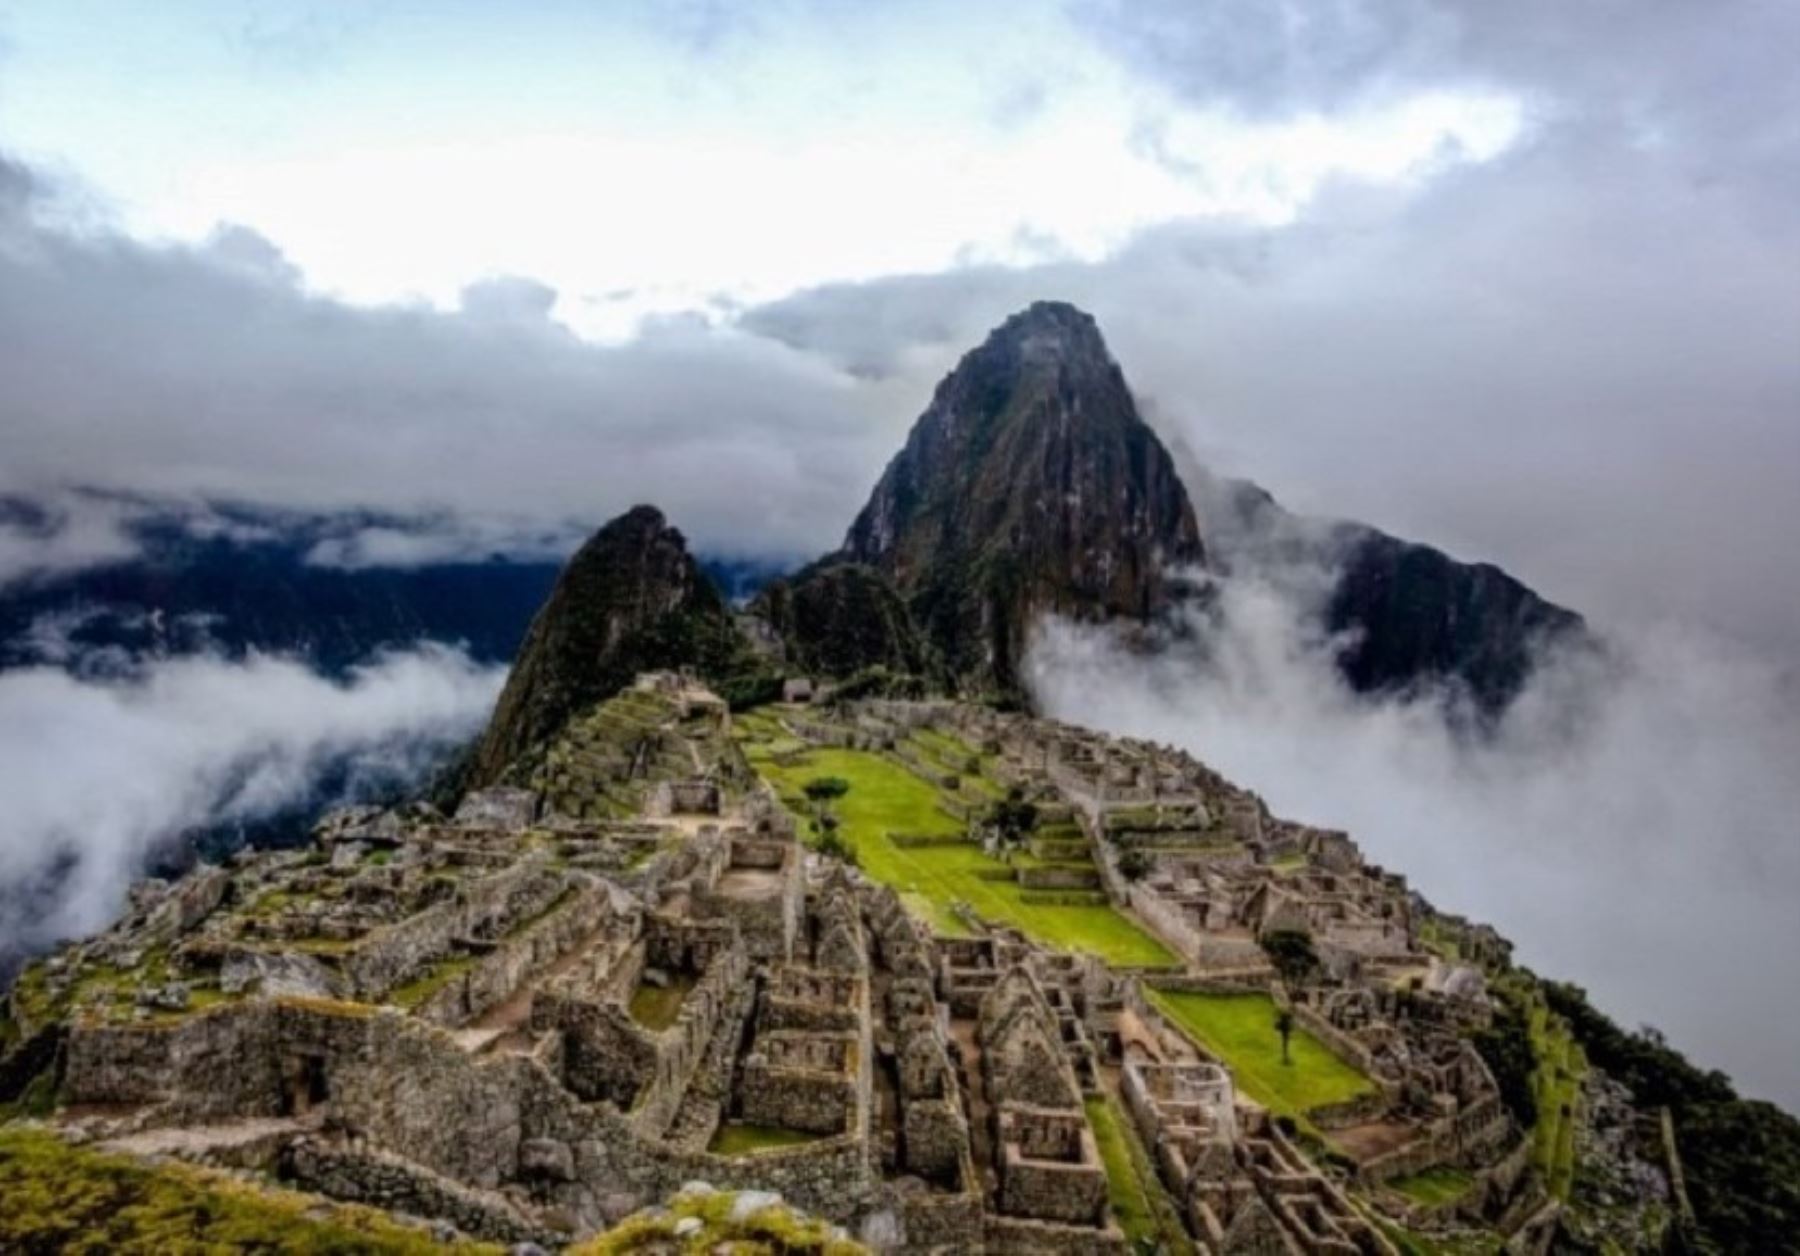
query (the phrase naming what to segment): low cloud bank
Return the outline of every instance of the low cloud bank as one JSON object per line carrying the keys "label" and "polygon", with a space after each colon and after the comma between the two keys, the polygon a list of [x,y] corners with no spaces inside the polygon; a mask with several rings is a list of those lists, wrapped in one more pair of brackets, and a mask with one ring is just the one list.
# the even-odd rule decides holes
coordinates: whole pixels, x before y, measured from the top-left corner
{"label": "low cloud bank", "polygon": [[1800,1111],[1800,969],[1800,840],[1800,687],[1794,676],[1690,634],[1660,628],[1615,640],[1615,658],[1548,658],[1490,741],[1457,737],[1443,719],[1443,695],[1375,701],[1351,693],[1332,668],[1332,644],[1311,631],[1304,596],[1255,578],[1224,581],[1207,649],[1146,658],[1101,629],[1050,622],[1037,635],[1028,663],[1031,685],[1049,715],[1179,745],[1266,798],[1278,815],[1349,830],[1372,860],[1400,871],[1435,905],[1493,923],[1518,945],[1518,960],[1547,975],[1579,982],[1623,1025],[1653,1024],[1704,1067],[1725,1068],[1745,1091]]}
{"label": "low cloud bank", "polygon": [[310,799],[329,770],[342,769],[345,792],[414,781],[479,726],[496,697],[505,669],[478,666],[456,650],[429,646],[377,657],[337,684],[290,660],[259,656],[235,663],[200,656],[159,661],[122,676],[84,678],[50,666],[0,674],[0,954],[103,928],[119,912],[125,890],[151,859],[196,826],[253,822]]}

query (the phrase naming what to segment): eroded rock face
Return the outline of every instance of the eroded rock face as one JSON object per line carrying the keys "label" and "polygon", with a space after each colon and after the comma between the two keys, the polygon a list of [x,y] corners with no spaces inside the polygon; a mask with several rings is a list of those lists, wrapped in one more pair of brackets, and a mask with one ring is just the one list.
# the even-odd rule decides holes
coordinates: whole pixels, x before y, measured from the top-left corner
{"label": "eroded rock face", "polygon": [[1042,302],[1007,320],[943,382],[847,535],[842,555],[888,575],[956,676],[976,688],[1005,692],[1018,689],[1017,667],[1031,622],[1045,611],[1082,619],[1152,620],[1170,606],[1175,592],[1167,568],[1201,564],[1205,556],[1195,512],[1167,451],[1141,416],[1091,317],[1067,304]]}
{"label": "eroded rock face", "polygon": [[621,691],[639,672],[685,666],[715,671],[744,647],[723,601],[688,552],[684,538],[654,507],[640,505],[606,525],[570,559],[547,602],[536,616],[489,725],[473,757],[464,785],[478,789],[495,783],[512,761],[562,728],[571,715]]}
{"label": "eroded rock face", "polygon": [[897,674],[925,675],[935,670],[932,653],[899,592],[885,576],[869,566],[847,562],[825,562],[766,588],[751,609],[779,640],[788,669],[810,675],[844,677],[877,665]]}

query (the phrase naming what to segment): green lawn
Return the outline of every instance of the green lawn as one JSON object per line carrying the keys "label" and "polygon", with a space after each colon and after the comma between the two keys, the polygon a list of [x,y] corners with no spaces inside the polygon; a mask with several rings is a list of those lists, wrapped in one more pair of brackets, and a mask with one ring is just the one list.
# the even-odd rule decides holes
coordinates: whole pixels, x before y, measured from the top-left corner
{"label": "green lawn", "polygon": [[1474,1182],[1469,1172],[1452,1168],[1440,1167],[1390,1180],[1388,1186],[1420,1204],[1430,1207],[1451,1203],[1463,1196]]}
{"label": "green lawn", "polygon": [[1152,1166],[1123,1114],[1109,1097],[1092,1097],[1084,1103],[1107,1175],[1109,1205],[1118,1224],[1135,1250],[1154,1250],[1175,1253],[1192,1253],[1191,1244]]}
{"label": "green lawn", "polygon": [[765,1150],[803,1145],[817,1140],[819,1135],[770,1126],[732,1123],[719,1126],[709,1147],[714,1154],[726,1156],[737,1156]]}
{"label": "green lawn", "polygon": [[1239,1089],[1275,1114],[1299,1118],[1312,1109],[1352,1099],[1374,1088],[1364,1075],[1340,1059],[1310,1033],[1296,1025],[1290,1041],[1291,1063],[1283,1063],[1273,1000],[1264,993],[1222,995],[1151,990],[1152,998],[1176,1023],[1228,1066]]}
{"label": "green lawn", "polygon": [[771,782],[798,816],[809,813],[803,785],[816,777],[840,777],[851,783],[850,791],[832,804],[841,822],[840,831],[855,850],[864,872],[902,892],[909,906],[928,905],[927,918],[936,931],[953,937],[967,932],[950,909],[955,901],[966,902],[985,919],[1014,925],[1044,944],[1092,953],[1117,966],[1171,966],[1179,962],[1163,945],[1108,904],[1067,905],[1027,902],[1015,881],[983,879],[978,873],[1008,870],[972,843],[907,848],[888,840],[890,834],[960,836],[966,827],[939,807],[937,789],[893,759],[873,752],[818,748],[796,761],[778,762],[765,746],[752,741],[745,747],[752,764]]}
{"label": "green lawn", "polygon": [[692,979],[672,979],[669,985],[663,987],[641,984],[634,990],[629,1003],[630,1016],[640,1024],[654,1031],[662,1031],[675,1023],[687,995],[694,985]]}

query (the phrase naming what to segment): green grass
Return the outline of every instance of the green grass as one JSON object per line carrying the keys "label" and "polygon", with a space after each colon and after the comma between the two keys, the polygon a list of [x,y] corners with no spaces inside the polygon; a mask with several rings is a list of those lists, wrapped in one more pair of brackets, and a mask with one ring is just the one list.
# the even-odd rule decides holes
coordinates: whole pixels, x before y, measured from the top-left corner
{"label": "green grass", "polygon": [[1194,1251],[1180,1220],[1134,1130],[1111,1098],[1094,1096],[1084,1102],[1108,1179],[1109,1206],[1117,1223],[1135,1249],[1187,1254]]}
{"label": "green grass", "polygon": [[838,776],[852,783],[848,793],[833,803],[843,837],[854,847],[861,867],[871,878],[898,889],[911,907],[928,903],[927,920],[940,933],[956,937],[968,932],[951,909],[953,902],[965,902],[986,920],[1014,925],[1043,944],[1092,953],[1112,964],[1127,966],[1173,966],[1179,962],[1161,943],[1109,905],[1057,905],[1029,902],[1013,880],[984,880],[978,873],[1009,870],[1001,861],[986,855],[973,843],[904,848],[889,840],[889,834],[960,835],[965,825],[939,808],[937,788],[889,757],[870,752],[820,748],[784,763],[755,742],[745,747],[752,764],[770,781],[797,815],[808,814],[802,787],[817,776]]}
{"label": "green grass", "polygon": [[771,1126],[731,1123],[719,1127],[707,1150],[722,1156],[738,1156],[766,1150],[804,1145],[818,1140],[820,1135]]}
{"label": "green grass", "polygon": [[1473,1183],[1473,1178],[1468,1172],[1453,1168],[1439,1167],[1391,1180],[1386,1185],[1427,1208],[1453,1203],[1467,1193]]}
{"label": "green grass", "polygon": [[1552,1193],[1559,1199],[1566,1199],[1572,1186],[1575,1169],[1574,1143],[1578,1118],[1579,1094],[1587,1066],[1584,1054],[1570,1034],[1567,1025],[1540,1001],[1534,1001],[1529,1009],[1529,1031],[1536,1065],[1531,1078],[1538,1116],[1533,1132],[1533,1162],[1543,1173]]}
{"label": "green grass", "polygon": [[662,1031],[675,1023],[687,995],[694,985],[692,980],[672,979],[668,986],[662,988],[641,983],[632,993],[629,1009],[632,1019],[654,1031]]}
{"label": "green grass", "polygon": [[1224,995],[1151,990],[1151,996],[1172,1020],[1227,1066],[1240,1090],[1275,1114],[1301,1118],[1312,1109],[1353,1099],[1373,1089],[1373,1084],[1363,1074],[1333,1054],[1322,1042],[1296,1024],[1290,1040],[1291,1064],[1282,1061],[1280,1037],[1275,1028],[1275,1005],[1268,994],[1258,993]]}
{"label": "green grass", "polygon": [[419,978],[400,986],[389,992],[386,1000],[395,1006],[409,1010],[417,1008],[455,979],[470,970],[476,964],[476,956],[460,955],[439,962]]}
{"label": "green grass", "polygon": [[435,1242],[425,1230],[406,1227],[369,1208],[322,1205],[317,1198],[253,1185],[182,1165],[152,1165],[71,1146],[43,1132],[14,1129],[0,1132],[0,1251],[94,1253],[225,1253],[229,1252],[415,1254],[439,1252],[500,1253],[505,1249],[489,1244]]}

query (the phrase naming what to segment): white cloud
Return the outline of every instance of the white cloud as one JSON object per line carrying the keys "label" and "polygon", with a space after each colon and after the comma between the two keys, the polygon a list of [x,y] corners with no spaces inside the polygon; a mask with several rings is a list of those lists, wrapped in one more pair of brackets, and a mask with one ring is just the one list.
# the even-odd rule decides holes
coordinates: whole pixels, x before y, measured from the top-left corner
{"label": "white cloud", "polygon": [[293,661],[259,656],[238,663],[200,657],[155,662],[125,677],[82,679],[41,666],[0,676],[0,949],[90,932],[110,923],[146,860],[190,827],[256,819],[309,798],[322,767],[351,756],[362,781],[405,782],[478,727],[498,692],[504,670],[478,667],[456,651],[432,647],[380,657],[335,684]]}
{"label": "white cloud", "polygon": [[82,494],[54,490],[34,495],[30,501],[0,499],[0,589],[13,581],[53,575],[132,556],[139,546],[127,527],[135,512],[127,501],[96,502]]}

